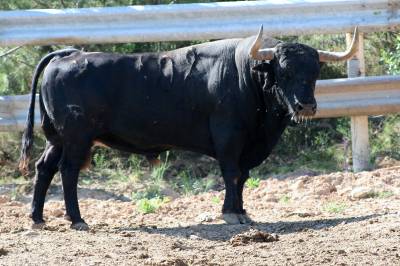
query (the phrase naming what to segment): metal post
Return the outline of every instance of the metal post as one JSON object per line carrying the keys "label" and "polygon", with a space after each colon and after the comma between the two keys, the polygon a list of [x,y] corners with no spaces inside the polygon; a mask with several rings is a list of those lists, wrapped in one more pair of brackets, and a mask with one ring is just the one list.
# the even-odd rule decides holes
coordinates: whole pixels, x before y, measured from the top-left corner
{"label": "metal post", "polygon": [[[370,168],[369,160],[370,154],[369,146],[368,123],[368,116],[352,116],[351,119],[352,148],[353,171],[356,172],[366,170]],[[362,32],[359,37],[360,38],[359,43],[358,52],[354,57],[347,61],[347,69],[348,77],[352,77],[365,76],[364,48],[364,40]],[[347,47],[351,43],[352,33],[347,33],[346,37]]]}

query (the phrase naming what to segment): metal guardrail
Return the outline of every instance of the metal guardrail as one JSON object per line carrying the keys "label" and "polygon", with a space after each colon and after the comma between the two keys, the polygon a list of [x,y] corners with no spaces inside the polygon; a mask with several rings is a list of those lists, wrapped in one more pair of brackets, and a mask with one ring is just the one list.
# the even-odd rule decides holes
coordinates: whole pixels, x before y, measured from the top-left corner
{"label": "metal guardrail", "polygon": [[377,115],[400,112],[400,75],[394,76],[376,76],[339,79],[321,80],[317,82],[316,94],[316,98],[318,105],[318,110],[316,116],[317,118],[328,117],[357,116],[366,115]]}
{"label": "metal guardrail", "polygon": [[351,32],[356,24],[362,32],[389,30],[398,29],[400,24],[400,2],[396,0],[324,0],[282,1],[269,0],[265,1],[253,1],[157,5],[119,7],[68,9],[59,10],[51,9],[7,11],[0,11],[0,46],[35,44],[39,45],[62,44],[110,43],[131,42],[196,40],[217,39],[248,36],[256,33],[259,26],[263,23],[265,34],[272,36],[281,35],[297,35],[323,33],[336,33]]}
{"label": "metal guardrail", "polygon": [[[321,80],[317,82],[316,93],[316,98],[318,105],[317,118],[328,117],[334,117],[354,115],[363,115],[368,114],[370,115],[400,112],[400,75],[394,76],[363,77],[347,79],[339,79]],[[0,131],[21,131],[24,127],[29,103],[30,99],[30,95],[20,95],[16,96],[0,96]],[[38,104],[36,105],[35,120],[36,127],[40,124]],[[38,103],[38,96],[36,102]]]}

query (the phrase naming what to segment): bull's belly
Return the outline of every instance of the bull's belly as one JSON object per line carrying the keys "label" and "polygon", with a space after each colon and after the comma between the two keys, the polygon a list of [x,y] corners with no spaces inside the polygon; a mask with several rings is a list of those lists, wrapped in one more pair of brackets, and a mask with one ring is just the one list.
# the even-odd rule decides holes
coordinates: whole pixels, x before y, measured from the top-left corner
{"label": "bull's belly", "polygon": [[145,122],[132,119],[121,121],[116,120],[106,133],[99,136],[96,140],[110,147],[134,153],[142,154],[146,155],[151,154],[156,154],[171,149],[176,149],[187,150],[204,154],[211,156],[215,154],[209,130],[208,122],[194,121],[190,123],[166,121],[159,120],[157,121],[149,120]]}

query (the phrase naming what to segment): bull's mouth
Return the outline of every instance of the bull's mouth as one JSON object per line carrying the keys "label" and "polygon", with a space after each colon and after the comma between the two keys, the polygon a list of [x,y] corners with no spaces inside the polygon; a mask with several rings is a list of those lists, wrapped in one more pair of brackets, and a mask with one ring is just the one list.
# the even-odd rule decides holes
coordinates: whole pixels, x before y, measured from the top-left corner
{"label": "bull's mouth", "polygon": [[296,123],[299,123],[306,122],[310,120],[314,117],[315,113],[315,111],[311,114],[302,114],[298,112],[294,112],[290,113],[291,118],[291,122],[292,121]]}
{"label": "bull's mouth", "polygon": [[301,110],[295,110],[291,104],[289,104],[289,114],[291,118],[291,121],[298,123],[306,122],[312,119],[316,113],[317,109],[316,106],[312,108],[305,108]]}

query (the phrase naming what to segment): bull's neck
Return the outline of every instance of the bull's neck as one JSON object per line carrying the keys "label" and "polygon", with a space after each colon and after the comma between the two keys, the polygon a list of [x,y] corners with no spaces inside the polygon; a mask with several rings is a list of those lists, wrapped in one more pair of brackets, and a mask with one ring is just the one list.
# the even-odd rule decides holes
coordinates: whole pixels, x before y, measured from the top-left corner
{"label": "bull's neck", "polygon": [[263,91],[262,84],[263,80],[260,74],[251,69],[256,66],[261,61],[249,60],[247,70],[248,71],[247,76],[252,78],[251,79],[250,86],[253,93],[258,100],[257,103],[257,109],[260,112],[264,113],[266,109],[265,96]]}
{"label": "bull's neck", "polygon": [[260,99],[258,107],[262,112],[265,115],[263,120],[265,121],[265,116],[269,117],[269,119],[282,121],[286,121],[286,117],[288,117],[288,110],[282,106],[282,104],[278,101],[277,96],[272,87],[274,86],[274,80],[272,80],[268,83],[267,87],[263,88],[266,82],[266,79],[273,79],[273,73],[263,73],[253,71],[252,68],[262,62],[253,60],[249,62],[249,69],[253,82],[253,89],[259,99]]}

